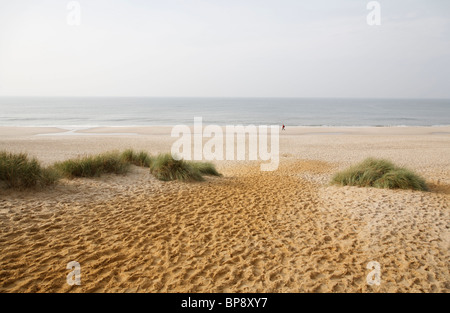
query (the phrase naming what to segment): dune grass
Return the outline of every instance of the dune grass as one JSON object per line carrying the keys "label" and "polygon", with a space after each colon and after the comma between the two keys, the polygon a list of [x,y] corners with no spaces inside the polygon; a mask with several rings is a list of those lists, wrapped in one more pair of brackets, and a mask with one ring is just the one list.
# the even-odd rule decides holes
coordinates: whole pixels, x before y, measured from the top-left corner
{"label": "dune grass", "polygon": [[18,188],[18,189],[52,185],[58,181],[60,177],[57,171],[52,167],[43,167],[36,158],[29,158],[27,154],[23,153],[15,154],[3,151],[0,151],[0,179],[6,187],[11,188]]}
{"label": "dune grass", "polygon": [[220,176],[213,164],[205,162],[194,162],[174,159],[170,153],[158,155],[153,161],[150,167],[150,171],[157,179],[165,181],[177,180],[184,181],[203,181],[204,179],[202,175],[209,175]]}
{"label": "dune grass", "polygon": [[194,162],[182,160],[175,160],[169,153],[160,155],[153,157],[144,151],[135,152],[135,150],[129,149],[122,152],[115,151],[71,159],[55,163],[49,167],[42,167],[36,158],[31,159],[25,154],[14,154],[6,152],[0,152],[0,180],[6,187],[26,188],[38,185],[48,185],[56,183],[62,177],[69,178],[82,177],[86,178],[97,177],[107,173],[124,174],[128,172],[131,163],[137,166],[150,168],[150,173],[160,180],[167,181],[173,180],[188,181],[204,181],[203,175],[222,176],[217,171],[213,164],[206,162]]}
{"label": "dune grass", "polygon": [[428,188],[424,179],[407,169],[395,166],[393,163],[387,160],[381,159],[368,158],[362,162],[336,174],[332,179],[332,184],[365,187],[370,187],[394,189],[409,189],[427,191]]}
{"label": "dune grass", "polygon": [[212,163],[206,162],[189,162],[193,168],[199,172],[200,174],[205,175],[218,176],[222,176],[216,169],[214,165]]}
{"label": "dune grass", "polygon": [[143,151],[135,152],[135,151],[131,149],[126,149],[121,155],[124,160],[129,163],[137,166],[144,167],[150,167],[150,166],[152,162],[152,158],[147,152]]}
{"label": "dune grass", "polygon": [[122,154],[116,151],[78,158],[55,163],[54,166],[63,176],[68,178],[81,177],[97,177],[103,174],[109,173],[122,174],[128,172],[130,163],[123,158]]}

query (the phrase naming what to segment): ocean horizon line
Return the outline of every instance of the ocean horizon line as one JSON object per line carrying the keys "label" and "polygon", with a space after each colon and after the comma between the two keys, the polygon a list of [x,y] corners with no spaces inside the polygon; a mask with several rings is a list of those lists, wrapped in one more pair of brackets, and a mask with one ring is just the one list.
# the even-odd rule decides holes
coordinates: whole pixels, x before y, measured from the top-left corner
{"label": "ocean horizon line", "polygon": [[202,117],[204,122],[213,125],[283,125],[313,127],[381,127],[404,126],[433,126],[450,125],[450,100],[417,99],[413,100],[377,99],[288,98],[109,98],[97,97],[77,98],[57,97],[53,98],[3,97],[0,101],[0,126],[7,126],[82,126],[107,127],[123,126],[128,127],[170,125],[184,125],[193,123],[195,117]]}
{"label": "ocean horizon line", "polygon": [[[170,127],[174,127],[179,125],[194,126],[194,123],[190,124],[166,124],[132,125],[0,125],[0,127],[7,128],[58,128],[68,130],[84,130],[98,128],[125,128]],[[285,124],[286,127],[305,128],[427,128],[450,127],[450,124],[438,125],[291,125]],[[255,123],[247,124],[218,124],[204,123],[203,127],[210,125],[216,125],[221,127],[232,126],[263,126],[272,125],[281,127],[283,124],[253,124]]]}
{"label": "ocean horizon line", "polygon": [[39,96],[30,95],[21,96],[13,95],[0,95],[0,98],[44,98],[59,99],[63,98],[78,99],[97,99],[101,98],[106,99],[307,99],[330,100],[437,100],[450,101],[450,98],[440,97],[364,97],[342,96],[331,97],[315,96],[105,96],[101,95],[97,96],[60,96],[56,95],[52,96],[38,95]]}

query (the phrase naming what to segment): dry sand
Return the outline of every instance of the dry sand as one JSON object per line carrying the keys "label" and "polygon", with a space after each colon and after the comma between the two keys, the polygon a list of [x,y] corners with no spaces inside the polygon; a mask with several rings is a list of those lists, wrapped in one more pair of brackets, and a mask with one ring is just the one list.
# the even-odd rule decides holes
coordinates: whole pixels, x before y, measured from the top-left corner
{"label": "dry sand", "polygon": [[[214,162],[225,177],[209,179],[200,183],[162,182],[155,179],[145,169],[134,167],[128,175],[106,175],[100,178],[63,180],[57,186],[44,190],[20,191],[0,190],[0,292],[450,292],[450,127],[358,128],[312,128],[296,127],[281,133],[280,146],[280,168],[273,172],[260,172],[258,163],[225,161]],[[174,138],[170,138],[171,127],[126,128],[101,128],[69,132],[53,128],[20,128],[2,127],[0,131],[0,150],[28,153],[39,158],[45,164],[75,156],[125,148],[144,149],[154,154],[169,151]],[[388,158],[423,175],[432,186],[431,192],[388,190],[365,188],[328,186],[333,173],[368,156]],[[67,265],[72,260],[81,264],[81,286],[70,286],[66,283]],[[371,260],[381,264],[381,284],[370,286],[365,282],[370,270],[365,267]]]}

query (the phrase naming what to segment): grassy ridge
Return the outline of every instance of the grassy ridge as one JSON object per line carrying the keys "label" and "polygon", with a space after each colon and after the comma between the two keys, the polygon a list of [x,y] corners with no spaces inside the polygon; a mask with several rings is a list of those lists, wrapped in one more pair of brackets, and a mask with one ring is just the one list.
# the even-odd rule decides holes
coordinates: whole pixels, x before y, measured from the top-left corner
{"label": "grassy ridge", "polygon": [[152,158],[148,153],[144,151],[136,152],[135,151],[131,149],[127,149],[121,155],[124,160],[129,163],[137,166],[144,167],[150,167],[150,166],[152,162]]}
{"label": "grassy ridge", "polygon": [[0,152],[0,180],[6,187],[19,188],[27,188],[39,185],[44,186],[54,184],[62,177],[70,178],[79,177],[97,177],[107,173],[122,174],[127,173],[131,164],[142,167],[150,168],[150,172],[157,178],[164,181],[174,180],[187,181],[200,181],[204,180],[202,176],[207,175],[221,176],[217,171],[213,164],[205,162],[193,162],[181,160],[176,160],[169,154],[161,154],[154,158],[144,151],[136,152],[134,150],[128,149],[121,153],[117,151],[108,152],[100,154],[72,159],[54,163],[51,167],[42,167],[36,158],[30,158],[25,154],[14,154],[6,152]]}
{"label": "grassy ridge", "polygon": [[6,187],[15,188],[28,188],[38,186],[47,186],[56,183],[59,178],[59,174],[51,167],[42,167],[38,160],[34,158],[29,158],[27,154],[21,153],[17,154],[1,151],[0,154],[0,180],[4,183]]}
{"label": "grassy ridge", "polygon": [[206,175],[221,176],[215,168],[213,164],[205,162],[193,162],[182,160],[177,160],[172,157],[172,154],[159,154],[153,161],[150,167],[150,171],[157,179],[165,181],[177,180],[184,181],[203,181],[204,179],[202,175]]}
{"label": "grassy ridge", "polygon": [[130,163],[125,160],[119,152],[113,151],[115,152],[108,152],[97,155],[78,158],[55,163],[54,166],[63,176],[68,178],[81,177],[97,177],[103,174],[109,173],[122,174],[126,173],[128,171]]}
{"label": "grassy ridge", "polygon": [[424,191],[428,190],[425,180],[408,169],[402,168],[396,166],[388,160],[368,158],[362,162],[336,174],[332,179],[332,184],[366,187],[370,187],[394,189],[407,189],[420,190]]}

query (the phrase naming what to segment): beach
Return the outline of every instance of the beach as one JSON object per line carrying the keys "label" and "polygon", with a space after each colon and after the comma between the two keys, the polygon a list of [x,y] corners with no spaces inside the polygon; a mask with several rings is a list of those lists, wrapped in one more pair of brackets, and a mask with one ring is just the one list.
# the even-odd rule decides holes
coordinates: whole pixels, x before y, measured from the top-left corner
{"label": "beach", "polygon": [[[158,181],[145,168],[133,167],[127,175],[104,175],[98,178],[63,179],[57,185],[39,190],[22,190],[0,189],[0,292],[298,292],[450,292],[450,126],[434,127],[289,127],[280,133],[279,167],[276,171],[262,172],[258,161],[212,161],[224,177],[207,177],[206,181],[194,183]],[[130,148],[155,154],[169,152],[174,141],[170,126],[152,127],[102,127],[71,130],[52,127],[0,127],[0,150],[18,153],[25,152],[47,165],[74,157]],[[333,174],[368,157],[384,158],[414,171],[425,178],[430,187],[430,192],[334,186],[329,184]],[[81,285],[69,285],[65,280],[70,271],[66,266],[73,260],[81,265]],[[380,285],[369,285],[365,279],[371,271],[366,265],[372,261],[380,263],[381,281]]]}

